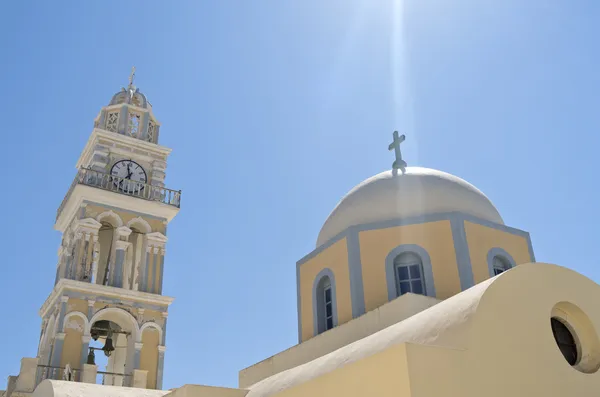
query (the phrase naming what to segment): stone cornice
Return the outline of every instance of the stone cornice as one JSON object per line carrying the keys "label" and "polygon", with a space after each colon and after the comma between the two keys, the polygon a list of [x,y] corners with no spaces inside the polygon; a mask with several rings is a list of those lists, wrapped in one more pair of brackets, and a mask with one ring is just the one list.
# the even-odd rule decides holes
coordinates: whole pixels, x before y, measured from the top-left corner
{"label": "stone cornice", "polygon": [[82,153],[76,164],[76,168],[78,169],[85,165],[84,163],[94,148],[95,144],[100,138],[108,140],[117,144],[121,144],[131,148],[132,150],[137,149],[161,156],[166,157],[171,153],[172,149],[154,143],[150,143],[142,140],[123,135],[116,133],[103,130],[98,128],[94,128]]}
{"label": "stone cornice", "polygon": [[74,291],[86,294],[117,298],[121,300],[126,301],[145,303],[150,305],[163,306],[168,306],[174,301],[174,297],[170,297],[143,292],[124,289],[120,288],[89,283],[67,279],[61,279],[56,285],[50,295],[39,310],[39,314],[42,318],[46,316],[49,311],[53,309],[59,298],[64,295],[66,291]]}

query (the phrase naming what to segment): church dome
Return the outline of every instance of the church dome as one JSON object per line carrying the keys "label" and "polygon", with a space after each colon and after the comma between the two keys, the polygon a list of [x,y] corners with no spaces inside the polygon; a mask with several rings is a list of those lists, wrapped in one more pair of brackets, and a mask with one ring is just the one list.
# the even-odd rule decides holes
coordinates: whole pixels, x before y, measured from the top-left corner
{"label": "church dome", "polygon": [[346,194],[333,210],[322,227],[317,240],[318,247],[350,226],[403,218],[450,212],[461,212],[499,224],[504,224],[500,214],[490,200],[477,188],[459,177],[437,170],[419,167],[407,167],[403,171],[385,171],[367,179],[356,186]]}

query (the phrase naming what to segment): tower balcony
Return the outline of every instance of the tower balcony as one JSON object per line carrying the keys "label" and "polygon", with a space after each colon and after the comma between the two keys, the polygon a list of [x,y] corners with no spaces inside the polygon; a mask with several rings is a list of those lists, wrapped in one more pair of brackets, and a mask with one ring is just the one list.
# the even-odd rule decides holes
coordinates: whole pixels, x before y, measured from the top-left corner
{"label": "tower balcony", "polygon": [[108,173],[85,168],[80,168],[69,189],[57,211],[56,222],[56,228],[62,231],[64,222],[69,220],[72,216],[63,216],[64,212],[72,213],[73,209],[85,201],[89,201],[139,212],[143,212],[169,220],[173,218],[180,208],[181,196],[181,190],[174,190],[159,186],[143,183],[120,177],[114,176]]}

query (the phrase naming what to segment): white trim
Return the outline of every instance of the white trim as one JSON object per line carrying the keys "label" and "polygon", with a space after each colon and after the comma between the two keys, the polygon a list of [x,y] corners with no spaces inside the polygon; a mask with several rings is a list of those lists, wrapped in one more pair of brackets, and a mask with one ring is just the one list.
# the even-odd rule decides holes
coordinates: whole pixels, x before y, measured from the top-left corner
{"label": "white trim", "polygon": [[[78,317],[83,320],[84,324],[83,329],[85,330],[89,330],[89,328],[88,319],[86,315],[81,312],[77,311],[73,311],[66,314],[63,322],[63,328],[60,332],[66,332],[66,328],[67,324],[69,318],[74,316]],[[86,332],[84,332],[85,336]],[[86,333],[89,334],[89,332]]]}
{"label": "white trim", "polygon": [[[104,139],[113,142],[113,144],[120,144],[130,148],[131,152],[125,154],[128,155],[136,150],[140,150],[166,158],[171,153],[172,149],[153,143],[148,142],[128,136],[104,130],[100,128],[94,128],[76,164],[76,168],[78,169],[86,165],[86,160],[87,160],[100,139]],[[115,147],[109,147],[110,152],[115,153],[126,153],[119,150]],[[136,153],[136,156],[146,158],[152,158],[152,156],[144,156]],[[123,106],[121,104],[117,106],[119,109]]]}
{"label": "white trim", "polygon": [[[103,319],[109,320],[119,324],[111,318],[110,319],[110,314],[123,315],[130,321],[131,329],[134,334],[133,336],[137,339],[140,333],[140,329],[137,323],[137,321],[133,315],[124,309],[112,307],[108,307],[99,310],[94,314],[89,322],[85,334],[91,334],[91,326],[96,322]],[[121,324],[118,325],[122,326]]]}
{"label": "white trim", "polygon": [[100,214],[96,217],[96,221],[101,222],[105,218],[109,218],[115,221],[117,225],[112,225],[116,228],[123,226],[123,222],[120,216],[113,211],[111,209]]}
{"label": "white trim", "polygon": [[155,244],[156,246],[156,243],[160,243],[165,244],[168,240],[168,239],[163,233],[157,232],[153,232],[148,234],[147,235],[148,241]]}
{"label": "white trim", "polygon": [[137,218],[132,219],[128,222],[126,226],[131,229],[133,226],[137,224],[142,226],[144,230],[142,230],[142,232],[147,234],[152,232],[152,228],[151,227],[147,221],[141,217],[137,217]]}
{"label": "white trim", "polygon": [[[53,310],[58,298],[67,290],[81,292],[90,295],[97,295],[116,298],[123,300],[129,300],[133,302],[140,302],[160,306],[169,306],[174,300],[174,298],[166,296],[114,287],[90,283],[68,279],[61,279],[55,287],[40,309],[39,313],[41,317],[45,317],[49,311]],[[97,297],[96,301],[101,301]]]}
{"label": "white trim", "polygon": [[125,226],[121,226],[116,229],[116,233],[118,237],[123,237],[128,238],[132,231],[129,227]]}
{"label": "white trim", "polygon": [[55,223],[55,229],[64,233],[71,219],[73,219],[81,204],[85,201],[116,208],[120,208],[124,211],[147,214],[153,217],[165,219],[169,222],[176,216],[179,211],[177,207],[157,201],[147,200],[140,198],[81,184],[77,184],[71,192],[64,206]]}
{"label": "white trim", "polygon": [[152,321],[150,321],[145,323],[141,326],[140,331],[137,342],[142,342],[143,332],[145,329],[150,328],[155,328],[159,333],[159,341],[163,341],[163,332],[162,327],[156,323]]}

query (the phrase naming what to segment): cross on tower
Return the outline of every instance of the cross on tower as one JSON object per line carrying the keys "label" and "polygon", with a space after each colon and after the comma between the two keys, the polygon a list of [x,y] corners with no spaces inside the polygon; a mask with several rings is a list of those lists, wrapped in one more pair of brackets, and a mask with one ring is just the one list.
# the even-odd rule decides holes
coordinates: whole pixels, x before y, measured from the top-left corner
{"label": "cross on tower", "polygon": [[135,75],[135,67],[132,67],[132,69],[131,73],[129,77],[129,86],[133,86],[133,83]]}
{"label": "cross on tower", "polygon": [[400,145],[405,139],[405,134],[399,136],[397,131],[393,131],[393,142],[389,145],[388,150],[394,150],[396,159],[391,167],[395,170],[399,169],[403,170],[408,165],[402,158],[400,149]]}

